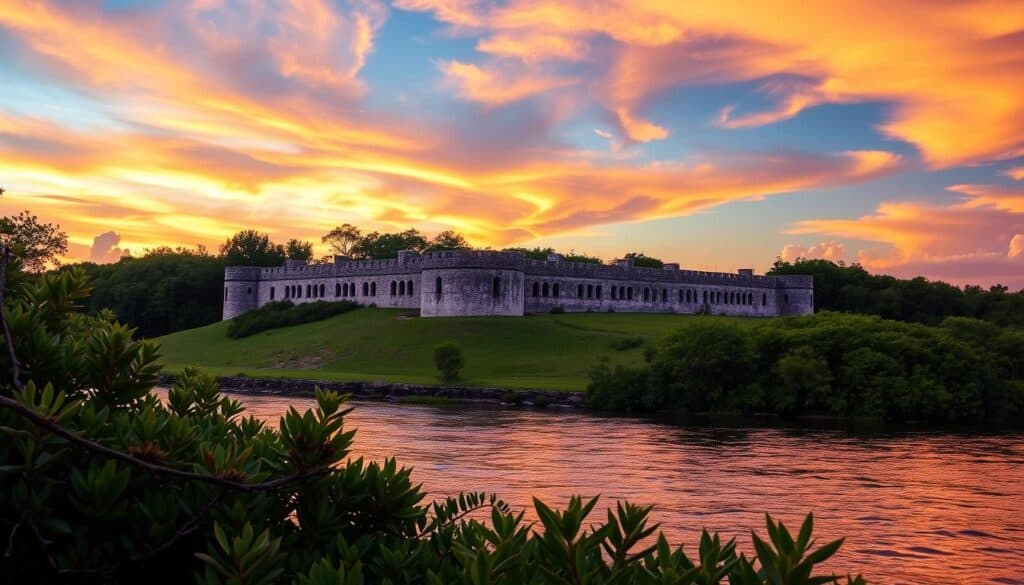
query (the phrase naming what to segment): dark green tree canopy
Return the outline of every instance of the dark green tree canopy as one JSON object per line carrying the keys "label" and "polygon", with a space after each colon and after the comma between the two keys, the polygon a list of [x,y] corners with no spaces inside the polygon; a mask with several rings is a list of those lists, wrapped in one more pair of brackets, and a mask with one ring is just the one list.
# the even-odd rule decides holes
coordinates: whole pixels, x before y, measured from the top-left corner
{"label": "dark green tree canopy", "polygon": [[950,316],[967,316],[986,320],[1005,326],[1024,327],[1024,291],[1012,293],[1005,286],[994,285],[986,291],[979,286],[967,286],[962,289],[941,281],[931,281],[925,278],[901,279],[886,275],[871,274],[858,264],[838,263],[822,259],[801,259],[791,262],[777,259],[768,274],[773,275],[801,274],[814,276],[815,310],[820,311],[838,311],[878,315],[888,319],[917,322],[935,325]]}
{"label": "dark green tree canopy", "polygon": [[446,230],[437,234],[429,243],[426,250],[430,251],[451,250],[471,249],[472,247],[462,235],[452,230]]}
{"label": "dark green tree canopy", "polygon": [[336,227],[321,238],[321,242],[329,245],[330,249],[333,254],[347,257],[351,256],[353,248],[361,240],[362,234],[361,230],[357,227],[348,223]]}
{"label": "dark green tree canopy", "polygon": [[312,243],[307,241],[302,241],[293,238],[286,243],[285,248],[288,259],[295,260],[309,261],[313,255]]}
{"label": "dark green tree canopy", "polygon": [[14,257],[27,270],[33,272],[41,272],[51,265],[59,265],[58,257],[67,253],[68,247],[68,239],[66,233],[60,231],[59,225],[40,222],[37,216],[30,214],[27,210],[12,216],[0,217],[0,244],[10,248]]}
{"label": "dark green tree canopy", "polygon": [[632,259],[634,263],[634,266],[641,267],[660,268],[664,266],[664,262],[660,259],[648,256],[641,252],[631,252],[624,255],[624,259]]}
{"label": "dark green tree canopy", "polygon": [[221,246],[220,253],[227,265],[250,266],[280,266],[286,258],[286,252],[284,246],[271,242],[269,235],[261,233],[255,230],[245,230],[235,234]]}
{"label": "dark green tree canopy", "polygon": [[424,251],[428,245],[427,239],[417,230],[410,229],[399,233],[388,233],[372,232],[367,234],[356,244],[351,248],[351,255],[356,258],[369,259],[388,259],[397,257],[399,251],[410,250],[420,252]]}

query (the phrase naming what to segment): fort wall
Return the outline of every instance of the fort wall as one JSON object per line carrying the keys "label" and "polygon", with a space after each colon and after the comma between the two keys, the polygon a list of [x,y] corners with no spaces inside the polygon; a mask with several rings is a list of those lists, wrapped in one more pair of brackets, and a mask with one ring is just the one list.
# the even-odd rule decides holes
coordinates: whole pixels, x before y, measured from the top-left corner
{"label": "fort wall", "polygon": [[423,317],[486,315],[519,315],[560,310],[567,312],[593,311],[702,313],[764,317],[813,314],[813,279],[809,276],[763,276],[746,269],[736,274],[679,269],[676,263],[660,268],[635,267],[629,259],[611,265],[569,262],[555,255],[548,260],[531,260],[518,253],[461,250],[422,253],[401,252],[396,259],[355,261],[337,256],[333,264],[310,264],[288,260],[283,267],[226,267],[223,319],[229,319],[270,302],[285,300],[295,303],[347,300],[366,305],[418,309]]}

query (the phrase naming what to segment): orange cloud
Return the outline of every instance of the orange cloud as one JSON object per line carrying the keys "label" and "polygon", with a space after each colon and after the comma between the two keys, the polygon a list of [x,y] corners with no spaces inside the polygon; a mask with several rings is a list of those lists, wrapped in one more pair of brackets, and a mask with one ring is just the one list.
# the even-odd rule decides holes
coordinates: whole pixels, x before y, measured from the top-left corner
{"label": "orange cloud", "polygon": [[[94,8],[38,1],[0,2],[0,27],[55,78],[84,93],[109,96],[102,108],[118,125],[99,131],[0,111],[0,173],[9,192],[0,203],[5,213],[27,208],[59,221],[71,235],[74,257],[88,258],[95,234],[116,231],[121,249],[202,244],[214,247],[233,231],[251,227],[283,237],[315,238],[345,220],[381,230],[415,225],[425,230],[458,229],[481,245],[501,245],[529,238],[581,232],[602,224],[675,217],[735,201],[867,181],[900,168],[900,157],[880,150],[812,155],[796,152],[716,153],[663,162],[581,151],[547,136],[554,121],[583,102],[574,95],[552,104],[560,96],[591,90],[613,118],[608,126],[637,142],[664,138],[670,130],[639,115],[650,93],[680,84],[759,77],[791,49],[774,40],[704,37],[691,27],[653,12],[618,17],[603,8],[536,3],[536,11],[516,12],[516,2],[481,15],[473,3],[431,8],[456,29],[495,27],[478,45],[492,59],[481,65],[448,60],[439,66],[461,96],[493,106],[543,94],[549,106],[500,126],[490,107],[439,121],[373,110],[360,77],[386,10],[373,2],[353,2],[353,10],[341,15],[330,2],[266,3],[264,11],[248,11],[238,2],[194,2],[181,15],[169,9],[113,21]],[[582,67],[607,66],[598,84],[551,67],[552,61],[573,61]],[[162,24],[170,21],[188,33],[188,50],[174,51]],[[594,53],[590,35],[603,35],[623,45],[605,53]],[[592,12],[593,22],[580,33],[569,25]]]}
{"label": "orange cloud", "polygon": [[796,222],[787,233],[795,234],[823,234],[839,238],[868,241],[879,246],[858,251],[858,259],[868,270],[891,271],[910,276],[924,273],[935,274],[960,283],[982,281],[1009,274],[1012,286],[1024,286],[1024,275],[1017,269],[1010,268],[1008,262],[1020,259],[1024,242],[1024,206],[1019,206],[1024,199],[1024,192],[1013,192],[982,185],[957,185],[950,189],[965,196],[962,201],[949,205],[938,205],[915,202],[886,202],[879,205],[874,214],[852,219],[821,219]]}
{"label": "orange cloud", "polygon": [[588,45],[580,40],[553,35],[533,34],[528,33],[523,35],[501,34],[480,41],[476,47],[478,51],[501,57],[513,57],[531,64],[550,59],[559,59],[569,61],[578,61],[584,59],[588,53]]}
{"label": "orange cloud", "polygon": [[791,262],[795,261],[800,258],[821,258],[833,261],[843,260],[845,255],[844,243],[833,240],[806,247],[799,244],[789,244],[783,247],[780,256],[783,260]]}
{"label": "orange cloud", "polygon": [[1016,180],[1024,181],[1024,166],[1009,168],[1004,174]]}
{"label": "orange cloud", "polygon": [[1008,253],[1008,257],[1012,259],[1024,258],[1024,234],[1015,234],[1013,238],[1011,239]]}
{"label": "orange cloud", "polygon": [[1014,0],[974,1],[937,6],[923,0],[894,3],[880,0],[829,4],[825,9],[808,10],[806,3],[792,0],[737,4],[725,2],[655,3],[637,0],[600,4],[578,0],[514,0],[498,5],[417,0],[398,4],[406,8],[432,11],[436,18],[456,26],[456,32],[483,35],[485,43],[509,34],[577,40],[591,44],[607,37],[621,47],[608,69],[608,79],[598,100],[621,119],[625,128],[641,128],[634,140],[657,139],[665,134],[651,131],[658,123],[645,120],[636,111],[660,89],[693,83],[751,81],[785,73],[815,80],[812,94],[802,87],[778,92],[776,108],[734,119],[727,112],[724,125],[738,127],[776,122],[819,103],[880,101],[892,103],[891,116],[880,127],[886,135],[915,144],[930,164],[939,167],[1017,156],[1024,150],[1024,108],[1019,97],[1024,90],[1024,67],[1019,66],[1024,43],[1024,4]]}
{"label": "orange cloud", "polygon": [[515,101],[555,89],[567,87],[578,83],[575,79],[550,76],[528,76],[502,73],[494,69],[485,69],[478,66],[453,60],[438,63],[438,68],[446,78],[445,83],[454,88],[459,97],[492,105],[498,105]]}

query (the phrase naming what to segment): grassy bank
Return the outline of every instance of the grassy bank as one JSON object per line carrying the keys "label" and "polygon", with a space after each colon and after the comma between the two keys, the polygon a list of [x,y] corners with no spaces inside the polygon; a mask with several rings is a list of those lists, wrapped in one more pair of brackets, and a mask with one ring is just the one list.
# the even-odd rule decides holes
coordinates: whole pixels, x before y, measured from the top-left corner
{"label": "grassy bank", "polygon": [[[614,363],[636,363],[642,360],[643,345],[623,350],[612,349],[612,345],[639,336],[648,343],[693,324],[702,317],[658,314],[594,313],[508,317],[423,319],[406,317],[407,311],[366,308],[313,323],[266,331],[240,340],[227,338],[227,324],[223,322],[158,338],[167,368],[172,371],[195,364],[219,375],[310,378],[345,381],[383,381],[428,384],[437,381],[431,352],[438,343],[450,340],[461,345],[467,362],[460,381],[461,385],[577,391],[586,389],[588,371],[604,355]],[[756,323],[750,319],[730,319],[738,323]]]}

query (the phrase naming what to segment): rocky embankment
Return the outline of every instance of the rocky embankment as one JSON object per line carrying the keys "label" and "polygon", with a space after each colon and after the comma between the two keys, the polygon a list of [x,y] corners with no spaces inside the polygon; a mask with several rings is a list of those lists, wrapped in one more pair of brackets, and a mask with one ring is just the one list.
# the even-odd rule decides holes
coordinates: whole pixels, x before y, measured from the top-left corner
{"label": "rocky embankment", "polygon": [[[311,396],[316,387],[350,394],[356,399],[373,399],[398,400],[404,397],[434,397],[465,402],[483,402],[533,406],[549,406],[579,408],[584,407],[585,395],[581,392],[563,392],[482,387],[436,386],[413,384],[376,382],[348,382],[279,378],[261,378],[230,376],[217,377],[222,390],[245,393],[275,395]],[[161,384],[172,385],[175,376],[166,374],[161,377]]]}

